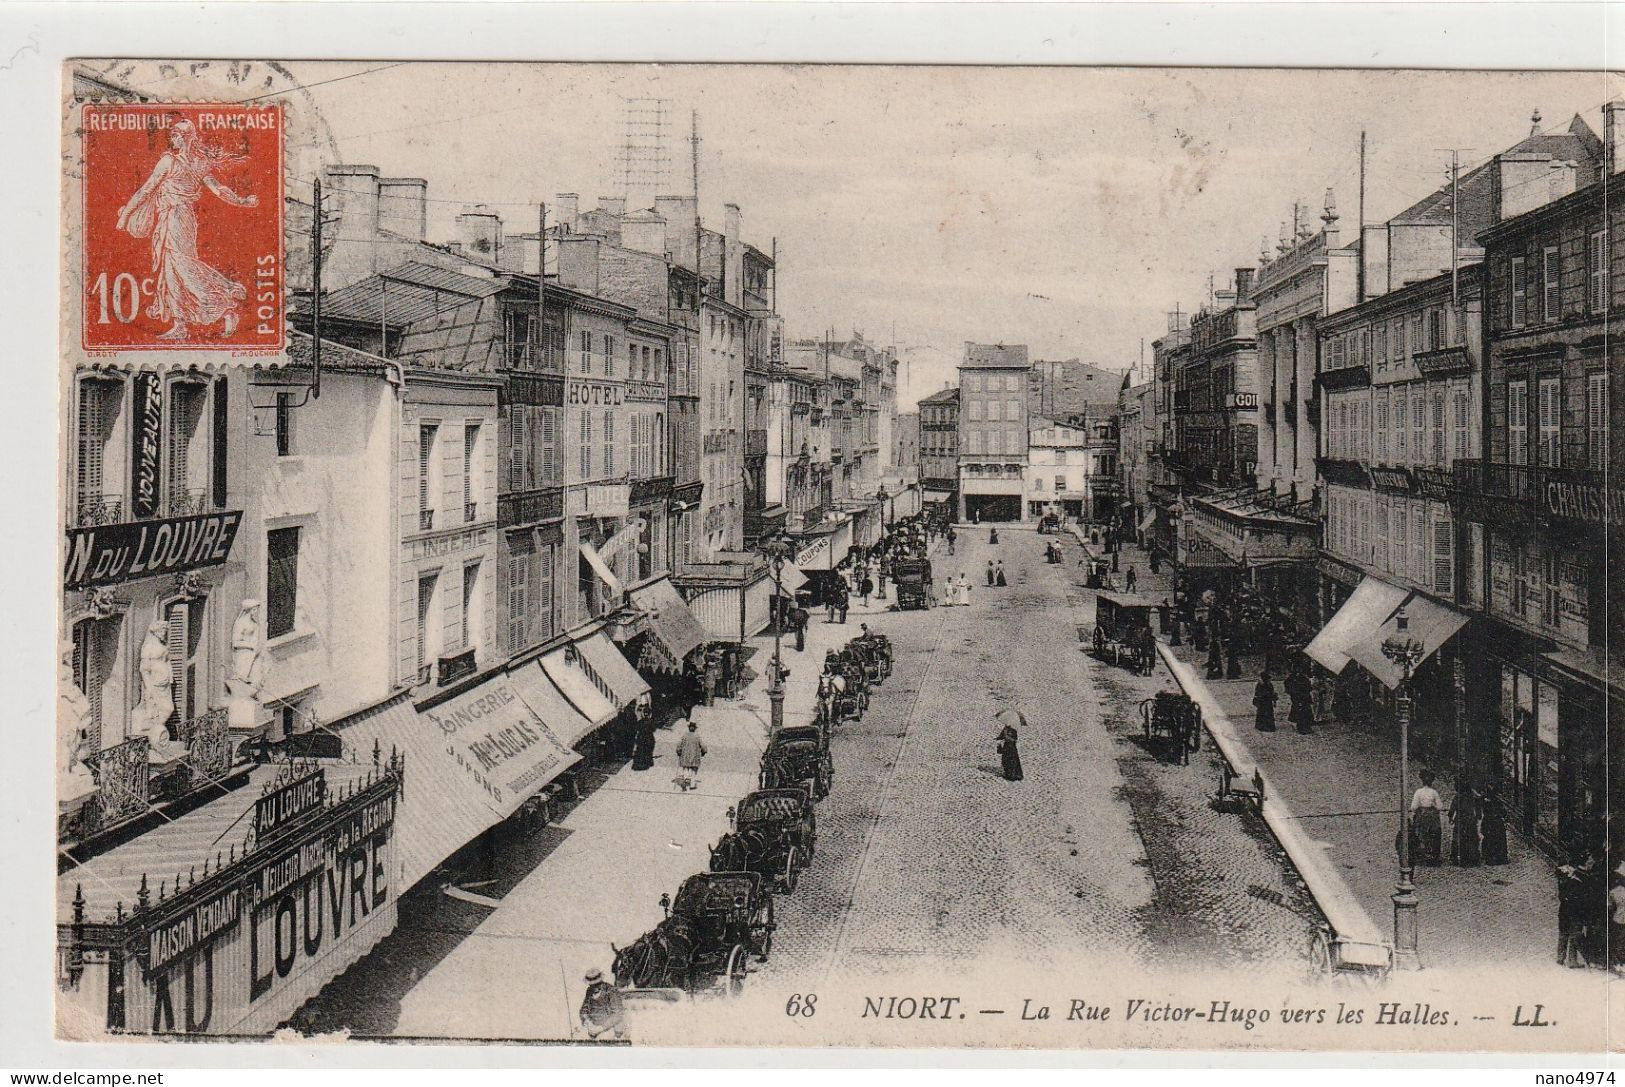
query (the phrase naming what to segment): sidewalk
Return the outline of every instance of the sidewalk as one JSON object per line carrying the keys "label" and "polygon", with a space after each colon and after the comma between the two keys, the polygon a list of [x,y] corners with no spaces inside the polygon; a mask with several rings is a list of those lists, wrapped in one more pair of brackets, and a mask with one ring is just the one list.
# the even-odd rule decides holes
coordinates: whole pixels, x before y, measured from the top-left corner
{"label": "sidewalk", "polygon": [[[1195,700],[1217,706],[1230,723],[1234,743],[1260,770],[1292,824],[1283,834],[1324,850],[1326,862],[1349,892],[1377,931],[1391,937],[1392,895],[1398,871],[1394,845],[1398,816],[1398,739],[1375,722],[1353,726],[1330,720],[1305,737],[1283,723],[1274,734],[1254,730],[1251,700],[1259,669],[1257,658],[1244,658],[1242,680],[1203,679],[1205,656],[1187,644],[1175,650],[1162,643],[1161,652],[1190,666],[1176,670],[1173,677]],[[1501,867],[1417,867],[1419,946],[1425,968],[1479,968],[1490,963],[1559,970],[1555,964],[1557,907],[1554,869],[1544,856],[1513,834],[1509,843],[1510,863]],[[1172,594],[1172,572],[1166,565],[1159,575],[1150,575],[1146,551],[1125,545],[1119,558],[1119,569],[1136,568],[1140,592],[1159,599]],[[1454,783],[1442,777],[1436,784],[1448,804]],[[1449,822],[1445,821],[1445,847],[1448,852]]]}
{"label": "sidewalk", "polygon": [[[639,773],[624,765],[548,830],[562,832],[563,841],[402,998],[395,1035],[499,1039],[568,1039],[573,1037],[587,969],[611,970],[614,946],[625,946],[661,920],[660,895],[675,893],[684,878],[709,868],[709,848],[728,829],[727,810],[758,785],[759,757],[771,728],[767,673],[774,643],[770,633],[748,640],[756,652],[747,660],[747,682],[739,698],[696,707],[691,715],[708,750],[697,791],[675,789],[677,729],[658,732],[655,766]],[[786,724],[810,723],[816,704],[816,684],[826,649],[843,647],[869,616],[885,612],[891,601],[874,600],[865,608],[854,601],[846,624],[827,624],[820,608],[808,624],[805,651],[797,653],[793,633],[782,639],[782,653],[788,673],[784,715]]]}

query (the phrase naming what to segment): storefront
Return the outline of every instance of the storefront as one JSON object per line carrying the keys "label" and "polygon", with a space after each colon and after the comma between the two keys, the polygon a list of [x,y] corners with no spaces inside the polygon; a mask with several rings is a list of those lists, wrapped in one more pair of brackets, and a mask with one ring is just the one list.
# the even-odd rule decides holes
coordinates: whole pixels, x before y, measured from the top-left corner
{"label": "storefront", "polygon": [[634,605],[649,615],[649,629],[641,636],[635,664],[641,671],[681,675],[691,655],[709,639],[705,631],[670,578],[662,578],[631,590],[630,599]]}
{"label": "storefront", "polygon": [[[59,879],[58,954],[58,1027],[63,1036],[90,1039],[103,1032],[148,1034],[261,1035],[272,1032],[327,983],[364,955],[395,927],[399,880],[399,822],[403,759],[385,755],[374,761],[298,762],[260,769],[258,788],[238,790],[72,870]],[[146,871],[149,859],[163,869]]]}
{"label": "storefront", "polygon": [[796,539],[795,563],[808,579],[806,589],[810,594],[812,604],[819,605],[827,602],[828,594],[839,577],[837,572],[846,557],[852,543],[850,520],[843,518],[836,522],[822,524],[799,534]]}
{"label": "storefront", "polygon": [[689,608],[707,634],[709,641],[740,643],[764,630],[769,622],[773,585],[770,577],[759,561],[692,564],[686,566],[677,584],[684,593]]}

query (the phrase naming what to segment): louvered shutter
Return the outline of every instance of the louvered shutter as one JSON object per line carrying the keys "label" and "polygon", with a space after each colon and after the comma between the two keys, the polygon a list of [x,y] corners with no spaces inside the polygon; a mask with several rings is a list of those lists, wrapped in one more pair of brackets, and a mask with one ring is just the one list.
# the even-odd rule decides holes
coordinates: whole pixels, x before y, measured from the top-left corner
{"label": "louvered shutter", "polygon": [[1588,375],[1587,388],[1587,405],[1588,465],[1594,471],[1605,471],[1609,466],[1608,438],[1609,434],[1608,373],[1602,372]]}
{"label": "louvered shutter", "polygon": [[1608,252],[1606,232],[1600,231],[1591,234],[1589,241],[1588,256],[1590,311],[1595,314],[1604,313],[1608,307]]}
{"label": "louvered shutter", "polygon": [[615,472],[614,413],[612,409],[605,409],[603,413],[604,430],[603,435],[603,474],[607,477],[613,476]]}
{"label": "louvered shutter", "polygon": [[542,450],[541,478],[539,482],[544,486],[555,484],[559,481],[560,469],[557,458],[558,434],[557,436],[558,408],[544,407],[539,409]]}
{"label": "louvered shutter", "polygon": [[1560,462],[1560,424],[1561,420],[1560,401],[1561,385],[1559,377],[1541,378],[1538,388],[1538,403],[1540,464],[1544,466],[1557,466]]}
{"label": "louvered shutter", "polygon": [[1527,381],[1509,381],[1507,388],[1508,462],[1514,465],[1528,464],[1528,444]]}
{"label": "louvered shutter", "polygon": [[589,409],[582,409],[581,415],[580,440],[581,444],[580,455],[580,469],[583,482],[592,478],[592,465],[593,461],[592,444],[593,437],[591,413]]}
{"label": "louvered shutter", "polygon": [[189,604],[177,603],[170,606],[167,618],[167,646],[172,682],[172,697],[181,720],[190,717],[190,685],[188,681],[187,640]]}
{"label": "louvered shutter", "polygon": [[1454,555],[1453,522],[1448,513],[1435,510],[1433,521],[1434,538],[1433,557],[1433,592],[1449,598],[1454,596]]}
{"label": "louvered shutter", "polygon": [[419,485],[420,511],[431,510],[431,479],[430,470],[434,440],[437,427],[426,424],[420,427],[419,470]]}
{"label": "louvered shutter", "polygon": [[108,400],[103,383],[94,381],[83,381],[79,386],[77,461],[77,498],[82,503],[102,498],[104,457],[108,422]]}
{"label": "louvered shutter", "polygon": [[1525,325],[1527,318],[1527,293],[1525,257],[1514,257],[1510,263],[1510,325],[1516,329]]}
{"label": "louvered shutter", "polygon": [[1545,247],[1542,253],[1542,285],[1543,291],[1542,312],[1543,320],[1550,322],[1558,319],[1559,309],[1559,268],[1557,247]]}

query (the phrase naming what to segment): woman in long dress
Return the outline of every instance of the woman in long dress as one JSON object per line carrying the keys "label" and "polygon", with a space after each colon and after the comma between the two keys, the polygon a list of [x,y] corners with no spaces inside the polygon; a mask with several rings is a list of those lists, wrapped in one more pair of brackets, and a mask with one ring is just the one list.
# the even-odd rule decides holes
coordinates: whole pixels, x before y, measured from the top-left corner
{"label": "woman in long dress", "polygon": [[1418,856],[1412,860],[1428,866],[1439,866],[1441,858],[1442,832],[1441,813],[1442,801],[1438,793],[1433,787],[1434,776],[1431,771],[1423,770],[1420,775],[1422,784],[1413,795],[1410,806],[1410,812],[1413,838]]}
{"label": "woman in long dress", "polygon": [[1007,781],[1023,781],[1023,773],[1018,748],[1018,734],[1014,725],[1006,724],[999,733],[997,747],[1001,762],[1002,774]]}
{"label": "woman in long dress", "polygon": [[155,287],[153,300],[146,312],[150,319],[171,322],[171,327],[158,338],[175,341],[187,338],[191,325],[222,324],[222,335],[231,336],[239,322],[238,306],[248,295],[243,284],[233,281],[198,257],[196,204],[205,188],[227,204],[248,209],[258,205],[257,195],[240,196],[213,177],[217,166],[241,160],[203,142],[190,120],[179,120],[169,129],[170,150],[161,156],[148,179],[118,212],[116,227],[137,238],[150,238]]}

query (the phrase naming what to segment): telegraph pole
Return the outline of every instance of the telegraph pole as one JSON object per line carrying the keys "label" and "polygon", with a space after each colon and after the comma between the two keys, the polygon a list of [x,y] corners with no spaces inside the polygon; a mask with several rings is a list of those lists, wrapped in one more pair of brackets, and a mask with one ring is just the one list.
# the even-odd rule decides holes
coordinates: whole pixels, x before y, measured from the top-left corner
{"label": "telegraph pole", "polygon": [[1439,148],[1440,151],[1449,151],[1451,155],[1450,176],[1451,198],[1451,247],[1452,305],[1459,305],[1459,190],[1460,156],[1462,152],[1474,150],[1473,148]]}
{"label": "telegraph pole", "polygon": [[[312,310],[312,397],[320,397],[321,365],[321,308],[322,290],[321,281],[323,201],[321,180],[319,176],[313,182],[312,265],[312,285],[313,289]],[[386,353],[387,345],[380,348],[381,355]]]}
{"label": "telegraph pole", "polygon": [[1366,177],[1366,132],[1363,128],[1360,135],[1358,203],[1357,218],[1359,264],[1357,268],[1357,300],[1363,302],[1366,298],[1366,252],[1364,242]]}

